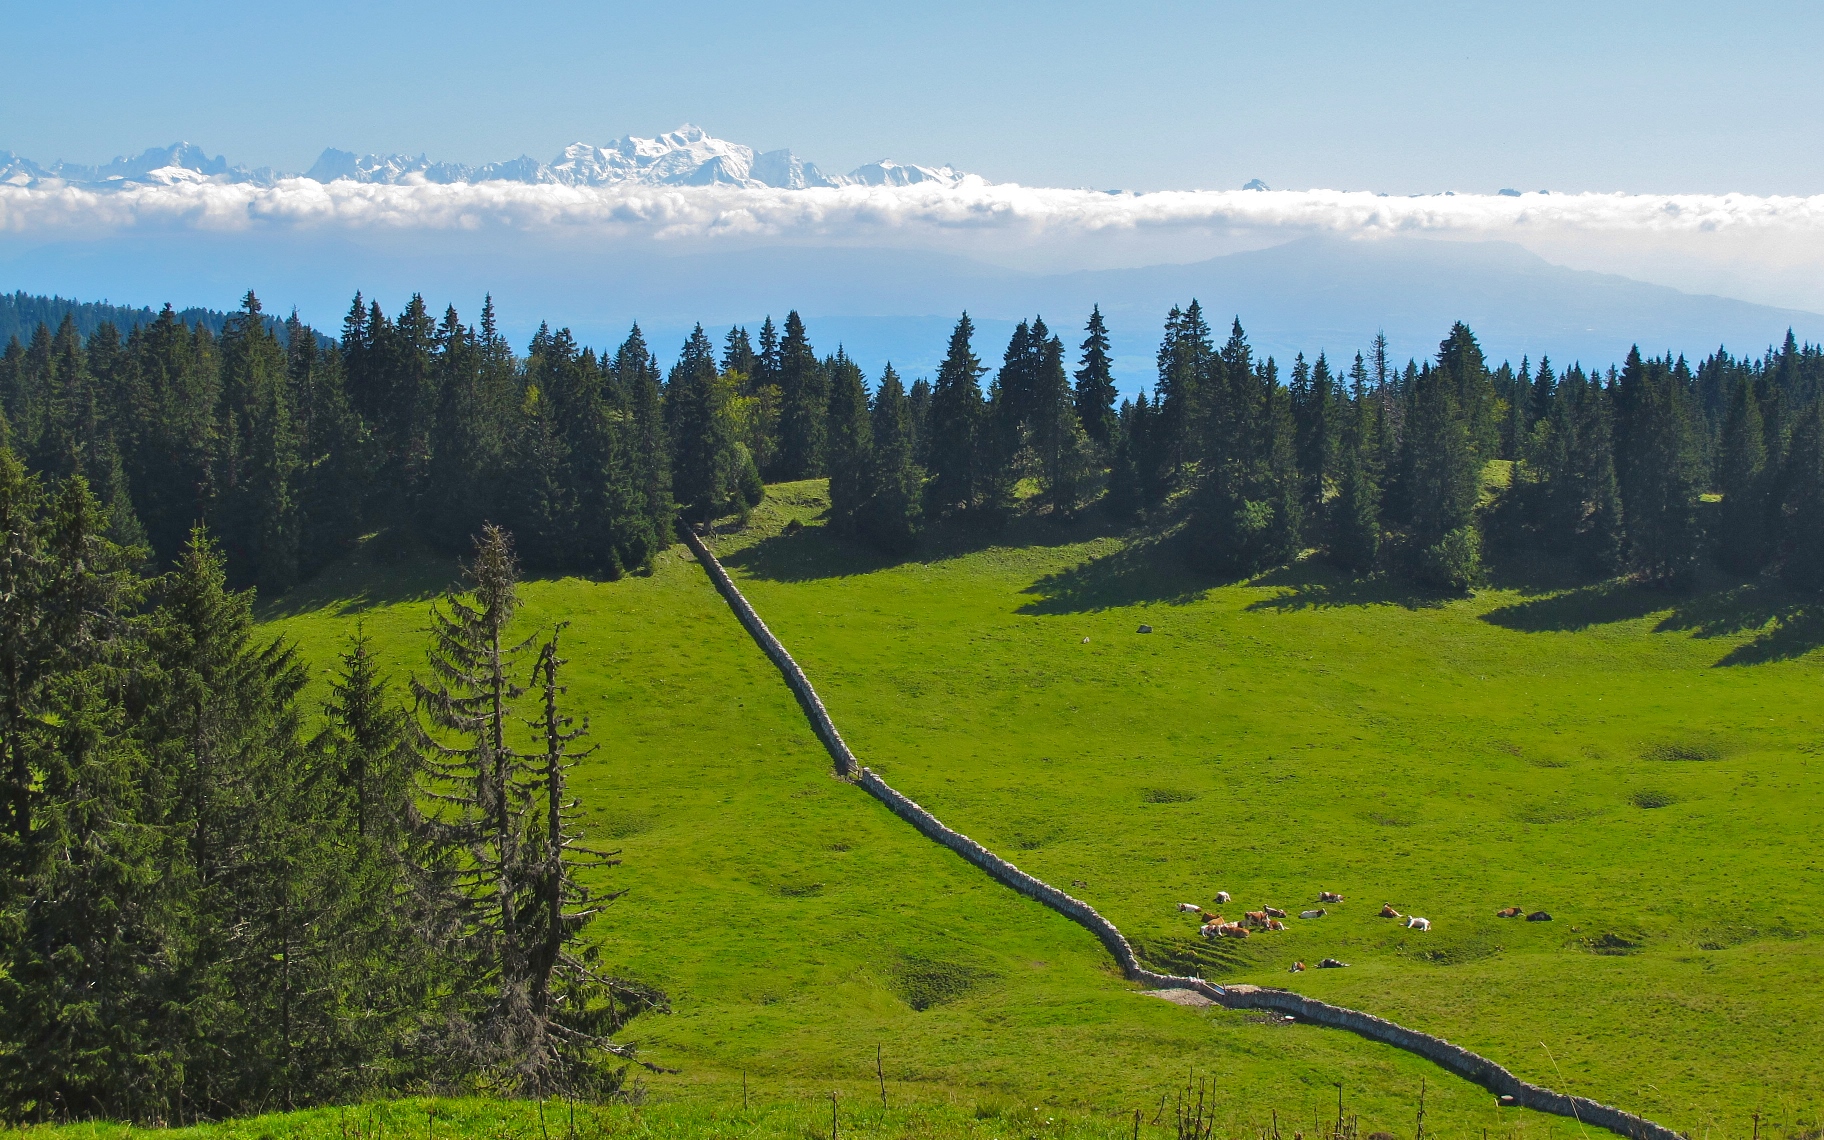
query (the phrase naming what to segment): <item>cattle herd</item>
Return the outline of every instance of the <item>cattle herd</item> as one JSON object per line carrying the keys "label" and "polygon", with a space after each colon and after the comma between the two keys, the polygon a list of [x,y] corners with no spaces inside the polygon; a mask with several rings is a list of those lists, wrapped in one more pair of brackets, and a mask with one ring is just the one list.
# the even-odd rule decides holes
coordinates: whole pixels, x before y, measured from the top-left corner
{"label": "cattle herd", "polygon": [[[1288,911],[1264,904],[1259,910],[1245,911],[1240,921],[1230,921],[1220,914],[1207,912],[1198,904],[1178,903],[1178,912],[1197,915],[1201,922],[1200,933],[1207,939],[1230,938],[1245,939],[1255,932],[1284,931]],[[1403,914],[1387,902],[1379,912],[1379,917],[1400,920],[1403,927],[1422,932],[1431,931],[1431,919]],[[1498,918],[1524,918],[1529,922],[1552,921],[1552,916],[1544,911],[1527,912],[1521,907],[1509,907],[1496,912]],[[1306,920],[1320,919],[1328,913],[1326,906],[1299,911],[1298,918]],[[1318,897],[1319,904],[1341,904],[1344,900],[1342,894],[1323,890]],[[1349,964],[1325,957],[1316,968],[1341,968]],[[1213,902],[1224,905],[1231,903],[1231,895],[1227,890],[1217,892]],[[1300,960],[1291,967],[1291,972],[1303,972],[1307,967]]]}

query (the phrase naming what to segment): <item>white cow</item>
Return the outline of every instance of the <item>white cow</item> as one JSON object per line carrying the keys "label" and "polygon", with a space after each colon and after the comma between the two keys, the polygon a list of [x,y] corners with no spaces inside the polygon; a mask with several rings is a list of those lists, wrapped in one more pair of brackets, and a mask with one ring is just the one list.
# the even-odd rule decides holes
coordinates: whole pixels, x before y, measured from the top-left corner
{"label": "white cow", "polygon": [[1429,919],[1416,916],[1409,916],[1405,924],[1406,928],[1422,931],[1429,932],[1431,925]]}

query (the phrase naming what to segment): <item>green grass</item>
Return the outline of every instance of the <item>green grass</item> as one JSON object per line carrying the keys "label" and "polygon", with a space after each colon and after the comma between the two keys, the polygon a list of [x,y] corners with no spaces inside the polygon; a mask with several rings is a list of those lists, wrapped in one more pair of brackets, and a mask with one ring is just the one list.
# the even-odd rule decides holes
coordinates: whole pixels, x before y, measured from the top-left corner
{"label": "green grass", "polygon": [[[952,531],[931,538],[918,561],[894,564],[828,536],[818,524],[822,487],[815,483],[778,486],[744,529],[716,543],[742,588],[811,676],[857,755],[953,826],[1098,907],[1156,964],[1299,990],[1451,1038],[1538,1082],[1630,1108],[1694,1135],[1746,1133],[1751,1111],[1776,1135],[1813,1127],[1818,1116],[1819,922],[1816,698],[1823,631],[1803,603],[1762,586],[1727,584],[1684,598],[1614,586],[1550,588],[1550,568],[1505,572],[1501,587],[1446,601],[1301,565],[1246,583],[1216,584],[1186,574],[1092,517],[1066,528],[1023,522],[999,538]],[[1138,997],[1083,930],[992,883],[838,780],[777,675],[679,548],[647,575],[610,584],[566,579],[528,584],[525,626],[568,618],[572,697],[605,747],[577,773],[592,832],[625,848],[628,894],[596,927],[619,971],[665,986],[676,1011],[629,1027],[651,1058],[680,1072],[644,1078],[652,1112],[693,1120],[738,1103],[743,1069],[756,1102],[807,1115],[832,1086],[865,1103],[879,1045],[894,1101],[936,1116],[879,1127],[899,1135],[964,1126],[980,1106],[1022,1105],[1093,1130],[1154,1106],[1193,1067],[1219,1079],[1230,1133],[1333,1110],[1338,1080],[1367,1130],[1407,1134],[1424,1077],[1429,1126],[1445,1133],[1576,1135],[1574,1121],[1494,1109],[1491,1096],[1410,1056],[1337,1032]],[[454,569],[407,553],[343,565],[268,611],[269,624],[323,670],[358,617],[401,675],[422,661],[426,599]],[[1282,934],[1211,948],[1174,906],[1220,890],[1294,910],[1335,889],[1348,901]],[[1383,901],[1433,920],[1428,936],[1373,917]],[[1353,967],[1288,976],[1289,963],[1328,955]],[[1495,919],[1508,904],[1552,912],[1551,924]]]}

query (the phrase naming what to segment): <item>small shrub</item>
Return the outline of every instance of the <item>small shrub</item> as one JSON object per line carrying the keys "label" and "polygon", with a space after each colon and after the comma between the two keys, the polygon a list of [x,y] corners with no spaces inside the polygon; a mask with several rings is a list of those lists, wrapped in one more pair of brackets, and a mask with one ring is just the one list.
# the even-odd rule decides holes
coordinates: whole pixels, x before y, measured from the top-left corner
{"label": "small shrub", "polygon": [[1481,537],[1474,526],[1464,526],[1450,532],[1437,542],[1419,553],[1415,574],[1420,581],[1444,589],[1460,592],[1466,591],[1481,580]]}
{"label": "small shrub", "polygon": [[1667,792],[1659,790],[1642,790],[1636,792],[1630,797],[1630,801],[1634,806],[1644,809],[1655,809],[1667,807],[1679,802],[1679,798]]}

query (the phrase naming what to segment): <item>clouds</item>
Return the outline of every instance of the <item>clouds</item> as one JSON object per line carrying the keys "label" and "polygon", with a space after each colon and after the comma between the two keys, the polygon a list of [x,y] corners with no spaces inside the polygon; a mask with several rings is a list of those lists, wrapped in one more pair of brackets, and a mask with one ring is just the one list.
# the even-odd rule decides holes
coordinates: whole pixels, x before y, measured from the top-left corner
{"label": "clouds", "polygon": [[290,178],[269,187],[196,181],[109,189],[0,187],[0,229],[15,234],[48,231],[104,233],[128,227],[183,226],[222,232],[268,227],[455,230],[502,227],[519,230],[574,229],[666,240],[735,236],[793,240],[865,239],[910,230],[934,234],[1004,230],[1030,239],[1165,229],[1276,230],[1370,235],[1387,233],[1480,236],[1549,231],[1628,232],[1673,235],[1758,231],[1824,236],[1824,198],[1729,195],[1552,194],[1391,197],[1352,191],[1168,191],[1136,194],[992,184],[973,177],[956,186],[849,187],[791,190],[720,187],[585,187],[507,182],[375,184]]}
{"label": "clouds", "polygon": [[103,245],[124,239],[191,234],[229,242],[274,238],[291,247],[319,243],[447,256],[486,250],[489,256],[589,259],[624,251],[698,253],[779,246],[891,248],[958,254],[1016,269],[1052,272],[1189,261],[1314,235],[1366,240],[1394,236],[1513,241],[1565,265],[1628,274],[1690,290],[1725,293],[1792,307],[1824,309],[1824,196],[1573,194],[1383,196],[1351,191],[1177,191],[1130,193],[995,184],[971,177],[956,185],[852,186],[792,190],[719,186],[573,186],[511,182],[370,184],[288,178],[267,186],[192,179],[108,189],[0,185],[0,246]]}

